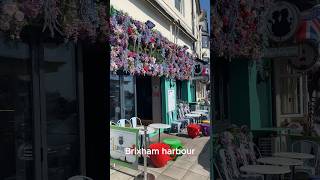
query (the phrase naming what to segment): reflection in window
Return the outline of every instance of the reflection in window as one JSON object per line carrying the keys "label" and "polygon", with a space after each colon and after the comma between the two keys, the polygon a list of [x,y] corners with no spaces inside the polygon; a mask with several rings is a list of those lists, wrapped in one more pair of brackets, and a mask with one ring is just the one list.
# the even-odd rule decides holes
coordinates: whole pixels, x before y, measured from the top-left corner
{"label": "reflection in window", "polygon": [[47,45],[44,46],[44,67],[45,71],[44,78],[44,82],[46,94],[46,107],[47,129],[47,141],[48,149],[47,153],[48,163],[48,180],[65,179],[80,173],[80,168],[79,123],[78,111],[77,90],[76,64],[75,55],[75,47],[73,43],[66,44],[57,46]]}
{"label": "reflection in window", "polygon": [[182,0],[175,0],[175,7],[180,13],[184,15],[184,5]]}

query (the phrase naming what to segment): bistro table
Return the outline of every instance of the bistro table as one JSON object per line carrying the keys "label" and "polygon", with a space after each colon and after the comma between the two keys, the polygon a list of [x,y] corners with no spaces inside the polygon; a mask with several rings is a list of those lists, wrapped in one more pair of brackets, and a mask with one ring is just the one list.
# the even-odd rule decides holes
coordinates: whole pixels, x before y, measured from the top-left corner
{"label": "bistro table", "polygon": [[287,158],[279,157],[263,157],[265,158],[261,158],[257,159],[257,162],[264,164],[274,165],[287,166],[291,167],[291,178],[292,180],[294,179],[295,167],[295,166],[299,166],[303,165],[303,161],[296,159]]}
{"label": "bistro table", "polygon": [[154,124],[150,124],[149,127],[154,128],[159,130],[159,137],[158,142],[160,142],[160,130],[162,129],[166,129],[171,128],[171,125],[159,123],[152,123]]}
{"label": "bistro table", "polygon": [[288,158],[297,159],[303,160],[314,159],[315,157],[314,155],[305,153],[289,152],[276,152],[278,153],[274,153],[273,156],[280,157]]}
{"label": "bistro table", "polygon": [[266,180],[266,176],[269,175],[278,175],[280,176],[291,172],[289,168],[290,167],[285,166],[281,166],[267,165],[246,165],[241,167],[240,166],[240,171],[243,172],[250,174],[260,174],[264,176],[264,180]]}
{"label": "bistro table", "polygon": [[199,111],[191,111],[190,114],[198,114],[202,116],[207,116],[209,114]]}
{"label": "bistro table", "polygon": [[[139,143],[141,143],[141,147],[142,147],[144,132],[144,126],[139,126],[135,128],[138,129],[139,129],[139,134],[141,138],[141,142]],[[147,135],[155,132],[155,129],[150,127],[147,127],[147,132],[146,133]]]}
{"label": "bistro table", "polygon": [[188,113],[190,114],[185,114],[185,117],[195,118],[198,123],[198,118],[202,117],[201,116],[200,114],[196,114]]}

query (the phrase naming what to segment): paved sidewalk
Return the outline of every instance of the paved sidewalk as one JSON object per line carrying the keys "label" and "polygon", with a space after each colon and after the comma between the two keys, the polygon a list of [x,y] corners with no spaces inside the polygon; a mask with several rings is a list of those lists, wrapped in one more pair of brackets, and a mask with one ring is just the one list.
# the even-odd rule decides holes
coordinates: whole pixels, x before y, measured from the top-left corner
{"label": "paved sidewalk", "polygon": [[[154,175],[157,180],[210,180],[210,158],[209,153],[210,143],[209,141],[210,137],[199,137],[194,139],[188,138],[190,137],[177,136],[166,134],[161,134],[161,139],[172,137],[180,139],[184,145],[185,149],[195,149],[194,154],[192,155],[185,155],[178,157],[176,161],[169,161],[165,167],[161,168],[155,168],[149,165],[148,172]],[[141,171],[133,170],[125,167],[118,167],[110,169],[110,176],[111,180],[132,180],[139,174],[143,172]],[[155,136],[151,141],[153,142],[157,142],[159,136]],[[139,165],[139,170],[143,170],[143,166]]]}

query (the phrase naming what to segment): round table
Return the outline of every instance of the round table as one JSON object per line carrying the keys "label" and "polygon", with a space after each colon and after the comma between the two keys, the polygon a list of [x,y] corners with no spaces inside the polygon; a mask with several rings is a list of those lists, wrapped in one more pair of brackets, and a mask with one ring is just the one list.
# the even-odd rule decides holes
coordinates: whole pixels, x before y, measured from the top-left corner
{"label": "round table", "polygon": [[207,113],[210,111],[207,110],[195,110],[195,111]]}
{"label": "round table", "polygon": [[184,115],[187,117],[193,118],[197,118],[196,122],[197,121],[198,123],[198,118],[202,117],[201,116],[200,114],[195,114],[189,113]]}
{"label": "round table", "polygon": [[286,174],[291,172],[289,168],[290,167],[285,166],[281,166],[267,165],[246,165],[241,167],[240,166],[240,171],[242,172],[254,174],[260,174],[264,176],[264,179],[266,179],[266,176],[269,175],[281,175]]}
{"label": "round table", "polygon": [[[143,126],[139,126],[135,128],[138,129],[139,129],[139,135],[144,135],[144,127]],[[155,129],[151,127],[147,127],[147,134],[150,134],[155,132]]]}
{"label": "round table", "polygon": [[159,129],[159,137],[158,142],[160,142],[160,129],[166,129],[171,128],[171,125],[159,123],[152,123],[154,124],[150,124],[149,127],[157,129]]}
{"label": "round table", "polygon": [[303,153],[291,152],[276,152],[278,153],[274,153],[273,156],[280,157],[288,158],[297,159],[304,160],[313,159],[314,157],[314,155],[310,154]]}
{"label": "round table", "polygon": [[277,157],[263,157],[265,158],[261,158],[257,159],[257,162],[264,164],[275,165],[287,166],[291,167],[291,179],[294,179],[295,167],[295,166],[299,166],[303,165],[303,161],[296,159],[289,158]]}

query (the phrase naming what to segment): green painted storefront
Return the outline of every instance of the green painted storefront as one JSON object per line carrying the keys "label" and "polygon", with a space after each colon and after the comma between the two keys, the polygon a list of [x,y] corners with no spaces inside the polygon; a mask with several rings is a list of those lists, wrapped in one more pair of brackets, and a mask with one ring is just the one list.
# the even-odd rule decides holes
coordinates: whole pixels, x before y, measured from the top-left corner
{"label": "green painted storefront", "polygon": [[[176,80],[166,78],[162,77],[161,80],[161,98],[162,118],[162,123],[167,124],[171,124],[172,121],[176,120],[176,111],[174,111],[174,114],[173,119],[169,118],[168,101],[168,90],[173,90],[175,95],[176,101],[177,103],[177,95],[176,97],[177,89],[177,85]],[[182,81],[181,92],[182,96],[182,100],[187,102],[189,103],[194,101],[195,97],[195,89],[190,82],[191,81],[186,80],[184,81]],[[149,136],[154,136],[158,134],[158,131],[157,131]],[[160,131],[163,132],[163,130]]]}
{"label": "green painted storefront", "polygon": [[271,78],[269,77],[262,81],[258,81],[259,71],[258,73],[257,63],[254,61],[249,61],[245,59],[232,60],[229,64],[230,90],[230,122],[234,124],[241,125],[248,125],[252,129],[257,129],[265,127],[272,127],[272,103]]}

